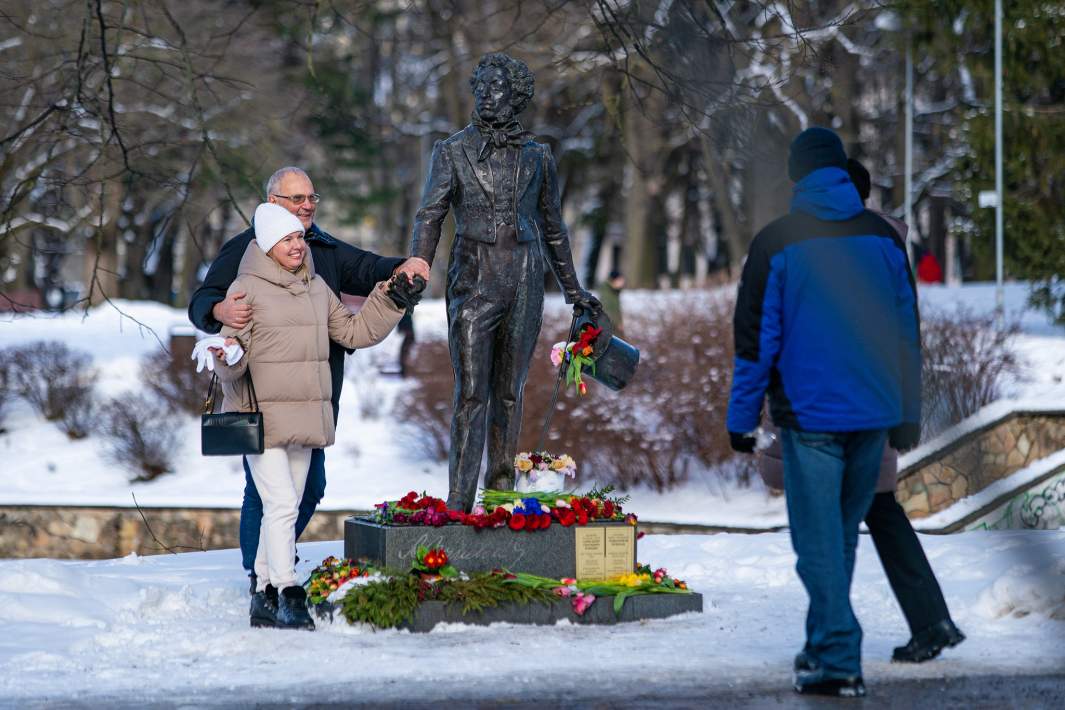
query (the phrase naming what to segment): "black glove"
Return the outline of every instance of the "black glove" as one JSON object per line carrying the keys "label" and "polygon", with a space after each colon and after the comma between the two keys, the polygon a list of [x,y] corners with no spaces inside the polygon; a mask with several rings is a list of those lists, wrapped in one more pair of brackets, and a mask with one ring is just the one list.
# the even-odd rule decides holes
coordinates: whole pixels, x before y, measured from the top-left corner
{"label": "black glove", "polygon": [[579,316],[586,311],[596,320],[602,312],[602,304],[594,295],[587,291],[582,289],[577,294],[572,303],[574,309],[574,313]]}
{"label": "black glove", "polygon": [[389,282],[386,293],[396,306],[410,312],[419,303],[426,284],[424,278],[415,275],[413,283],[405,273],[398,273]]}
{"label": "black glove", "polygon": [[754,452],[757,441],[755,437],[747,434],[743,434],[729,431],[730,447],[736,452],[750,454]]}
{"label": "black glove", "polygon": [[908,451],[916,447],[920,440],[920,426],[914,423],[904,422],[889,430],[888,438],[890,446],[900,453]]}

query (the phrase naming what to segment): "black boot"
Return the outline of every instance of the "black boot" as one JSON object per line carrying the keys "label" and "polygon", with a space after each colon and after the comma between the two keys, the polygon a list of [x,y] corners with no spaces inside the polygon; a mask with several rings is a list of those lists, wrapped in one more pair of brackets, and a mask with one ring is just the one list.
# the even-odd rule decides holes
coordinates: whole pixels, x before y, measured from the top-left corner
{"label": "black boot", "polygon": [[252,627],[264,627],[271,628],[276,626],[276,617],[278,609],[278,590],[273,586],[268,584],[264,591],[253,593],[250,606],[250,623]]}
{"label": "black boot", "polygon": [[276,628],[304,629],[313,630],[315,626],[307,607],[306,590],[301,586],[296,585],[287,587],[281,591],[276,618]]}
{"label": "black boot", "polygon": [[250,586],[249,590],[249,594],[253,596],[256,594],[257,586],[257,576],[254,571],[249,573]]}
{"label": "black boot", "polygon": [[797,673],[794,685],[795,691],[801,694],[807,694],[840,697],[862,697],[866,696],[866,690],[861,676],[853,676],[842,678],[826,677],[819,671]]}
{"label": "black boot", "polygon": [[935,658],[945,647],[953,647],[965,640],[965,636],[949,618],[936,623],[916,633],[906,645],[894,649],[892,658],[893,662],[920,663]]}
{"label": "black boot", "polygon": [[818,666],[817,662],[812,657],[808,652],[806,648],[805,648],[794,657],[793,668],[796,673],[801,672],[809,672],[817,670]]}

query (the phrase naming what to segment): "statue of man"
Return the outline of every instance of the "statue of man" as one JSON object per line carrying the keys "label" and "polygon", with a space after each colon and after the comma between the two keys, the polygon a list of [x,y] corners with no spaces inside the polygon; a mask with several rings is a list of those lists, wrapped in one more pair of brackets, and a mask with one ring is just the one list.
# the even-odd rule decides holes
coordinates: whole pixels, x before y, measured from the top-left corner
{"label": "statue of man", "polygon": [[455,381],[449,465],[449,507],[469,511],[474,504],[486,434],[488,442],[487,488],[510,488],[513,484],[513,464],[521,422],[523,390],[542,321],[545,256],[569,304],[599,314],[600,302],[581,287],[574,268],[567,230],[562,218],[555,163],[549,146],[534,141],[517,119],[534,95],[534,75],[524,63],[500,52],[482,56],[470,80],[476,106],[471,123],[461,131],[435,144],[421,202],[414,220],[411,255],[432,264],[446,213],[453,208],[457,234],[451,249],[446,285],[449,343]]}

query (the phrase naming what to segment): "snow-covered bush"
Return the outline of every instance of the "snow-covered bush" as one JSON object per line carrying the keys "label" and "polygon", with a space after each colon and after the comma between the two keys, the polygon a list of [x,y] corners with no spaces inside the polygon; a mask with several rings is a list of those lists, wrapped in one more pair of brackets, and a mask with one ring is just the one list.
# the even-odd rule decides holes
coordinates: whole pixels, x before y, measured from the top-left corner
{"label": "snow-covered bush", "polygon": [[104,403],[100,409],[98,432],[104,439],[108,455],[116,463],[136,474],[132,481],[149,481],[173,470],[172,462],[179,444],[179,427],[175,426],[175,417],[161,399],[152,392],[127,392]]}
{"label": "snow-covered bush", "polygon": [[92,358],[88,353],[73,349],[58,341],[39,341],[9,348],[8,373],[12,389],[35,408],[45,419],[57,422],[73,438],[81,438],[87,434],[84,424],[87,412],[91,412],[93,391],[97,375],[92,366]]}
{"label": "snow-covered bush", "polygon": [[[640,309],[625,313],[626,340],[641,350],[641,362],[635,378],[623,391],[615,394],[596,382],[589,382],[587,396],[579,397],[568,388],[560,396],[544,448],[555,453],[568,453],[577,460],[579,479],[624,487],[642,483],[658,490],[669,489],[697,471],[723,471],[720,465],[732,457],[724,424],[732,365],[731,300],[702,292],[684,294],[684,308],[674,303],[643,301]],[[448,457],[453,379],[446,341],[418,342],[410,363],[416,386],[398,399],[394,414],[425,452],[440,461]],[[556,372],[548,359],[552,344],[564,338],[570,321],[564,312],[547,313],[533,359],[525,392],[523,424],[519,450],[528,451],[535,447],[553,391]],[[742,483],[750,479],[749,457],[744,457],[739,468],[728,469]]]}
{"label": "snow-covered bush", "polygon": [[959,422],[1002,396],[1003,387],[1010,379],[1019,376],[1021,368],[1011,342],[1020,329],[1016,322],[999,323],[993,315],[978,315],[962,306],[954,311],[935,311],[922,313],[922,436],[927,439]]}
{"label": "snow-covered bush", "polygon": [[70,439],[77,440],[87,437],[92,431],[98,407],[93,390],[89,389],[76,394],[64,407],[57,425]]}
{"label": "snow-covered bush", "polygon": [[201,414],[210,378],[209,372],[196,373],[193,361],[182,358],[178,359],[171,353],[161,349],[143,356],[140,368],[141,379],[145,386],[156,395],[171,411],[196,415]]}

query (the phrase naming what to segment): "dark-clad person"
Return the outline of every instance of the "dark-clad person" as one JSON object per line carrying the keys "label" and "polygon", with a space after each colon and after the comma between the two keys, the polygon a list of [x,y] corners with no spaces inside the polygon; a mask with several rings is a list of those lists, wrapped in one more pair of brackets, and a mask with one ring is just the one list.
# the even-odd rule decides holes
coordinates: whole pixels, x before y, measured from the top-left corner
{"label": "dark-clad person", "polygon": [[[283,207],[296,216],[306,230],[305,240],[314,261],[316,273],[334,294],[345,293],[358,296],[368,296],[376,284],[399,272],[429,280],[428,264],[421,260],[383,257],[361,249],[334,238],[315,224],[314,219],[320,199],[308,175],[299,167],[282,167],[270,177],[266,185],[266,201]],[[251,321],[251,307],[245,303],[245,293],[226,293],[236,277],[241,260],[255,236],[254,227],[250,227],[224,243],[201,284],[192,297],[187,311],[191,322],[202,331],[216,335],[224,326],[241,329]],[[254,567],[263,512],[262,502],[245,458],[244,467],[246,478],[239,531],[243,567],[251,578],[251,593],[256,589]],[[324,494],[326,482],[323,448],[314,448],[295,526],[297,540],[306,527]],[[345,347],[330,341],[329,363],[332,382],[331,401],[335,422],[338,414],[338,404],[343,384]]]}
{"label": "dark-clad person", "polygon": [[817,126],[800,133],[789,146],[788,175],[795,182],[790,213],[765,226],[753,239],[742,273],[734,316],[735,366],[726,423],[734,450],[752,453],[767,393],[772,420],[781,430],[785,491],[791,540],[797,557],[796,570],[809,596],[805,647],[794,659],[796,692],[849,697],[865,696],[861,667],[861,629],[849,600],[860,524],[873,500],[885,440],[901,451],[914,447],[919,439],[921,357],[916,292],[905,249],[892,228],[882,217],[866,210],[846,170],[847,157],[838,134]]}

